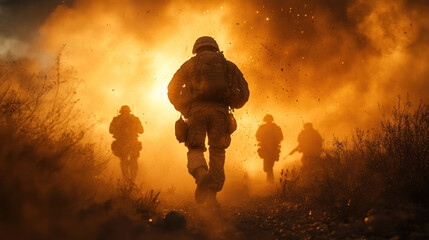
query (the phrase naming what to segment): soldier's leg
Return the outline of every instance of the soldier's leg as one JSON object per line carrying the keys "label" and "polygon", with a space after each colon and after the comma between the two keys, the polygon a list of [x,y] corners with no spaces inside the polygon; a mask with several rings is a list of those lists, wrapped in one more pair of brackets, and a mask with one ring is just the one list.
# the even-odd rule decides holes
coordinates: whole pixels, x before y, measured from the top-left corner
{"label": "soldier's leg", "polygon": [[128,162],[128,153],[122,153],[121,157],[120,158],[120,163],[121,167],[122,175],[125,180],[127,180],[129,179]]}
{"label": "soldier's leg", "polygon": [[188,166],[188,171],[195,179],[197,186],[195,192],[195,199],[197,203],[202,203],[205,201],[207,194],[207,183],[206,178],[208,167],[206,161],[204,157],[204,152],[206,151],[205,144],[205,140],[207,128],[207,121],[204,115],[204,110],[202,109],[196,112],[192,113],[188,120],[188,134],[186,144],[188,148],[188,154],[187,152],[188,161],[187,168]]}
{"label": "soldier's leg", "polygon": [[129,166],[129,176],[130,180],[134,182],[137,175],[138,169],[138,163],[137,161],[139,156],[139,152],[138,151],[134,151],[130,153]]}
{"label": "soldier's leg", "polygon": [[268,170],[267,173],[267,182],[272,183],[274,182],[273,169],[274,168],[272,168]]}
{"label": "soldier's leg", "polygon": [[302,161],[302,172],[304,175],[305,176],[309,175],[309,173],[311,170],[312,166],[311,161],[311,157],[307,156],[308,155],[303,154],[301,161]]}
{"label": "soldier's leg", "polygon": [[224,167],[225,159],[225,149],[221,148],[215,147],[210,146],[209,151],[210,157],[209,166],[209,170],[208,175],[210,180],[209,187],[209,188],[218,192],[222,190],[225,179]]}
{"label": "soldier's leg", "polygon": [[187,155],[188,161],[187,168],[188,166],[188,171],[197,181],[198,173],[203,170],[207,171],[208,167],[206,161],[204,157],[204,152],[206,151],[205,144],[205,140],[207,129],[207,120],[203,115],[203,111],[199,111],[192,114],[191,115],[188,120],[188,131],[186,145],[188,147],[188,151]]}
{"label": "soldier's leg", "polygon": [[227,130],[227,120],[226,116],[227,112],[216,111],[214,110],[211,115],[209,127],[208,131],[208,135],[209,153],[210,157],[208,177],[209,181],[209,189],[215,192],[218,192],[222,190],[225,179],[224,167],[225,159],[225,149],[229,147],[231,140],[230,135]]}
{"label": "soldier's leg", "polygon": [[267,174],[267,182],[273,183],[274,180],[273,171],[274,160],[267,158],[269,159],[264,159],[264,170]]}

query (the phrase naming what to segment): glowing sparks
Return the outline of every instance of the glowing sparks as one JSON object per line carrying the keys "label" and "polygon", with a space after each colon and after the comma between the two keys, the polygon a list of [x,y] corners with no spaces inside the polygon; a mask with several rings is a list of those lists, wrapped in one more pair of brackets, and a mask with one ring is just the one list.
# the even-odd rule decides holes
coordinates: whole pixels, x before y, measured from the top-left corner
{"label": "glowing sparks", "polygon": [[269,18],[267,16],[266,21],[269,21]]}

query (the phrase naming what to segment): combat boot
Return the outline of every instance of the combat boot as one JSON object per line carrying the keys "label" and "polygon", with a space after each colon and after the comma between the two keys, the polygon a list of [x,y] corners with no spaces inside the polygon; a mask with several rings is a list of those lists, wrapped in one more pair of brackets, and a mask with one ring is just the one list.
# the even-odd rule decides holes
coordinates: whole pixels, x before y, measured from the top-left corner
{"label": "combat boot", "polygon": [[195,199],[196,203],[201,204],[206,200],[207,194],[208,179],[207,175],[207,171],[205,168],[201,167],[196,170],[195,177],[197,185],[195,192]]}
{"label": "combat boot", "polygon": [[217,192],[211,189],[208,189],[206,194],[207,198],[206,203],[208,207],[212,208],[212,210],[217,210],[220,206],[218,202],[216,197],[217,193]]}

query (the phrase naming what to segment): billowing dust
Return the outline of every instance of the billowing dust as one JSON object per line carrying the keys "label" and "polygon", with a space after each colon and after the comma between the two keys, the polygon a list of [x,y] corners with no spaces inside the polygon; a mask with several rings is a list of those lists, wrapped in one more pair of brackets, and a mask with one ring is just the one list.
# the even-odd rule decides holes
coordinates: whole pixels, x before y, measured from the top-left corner
{"label": "billowing dust", "polygon": [[122,104],[130,105],[134,114],[140,118],[146,132],[139,138],[143,145],[139,160],[140,167],[137,181],[148,187],[164,190],[191,191],[195,185],[186,168],[186,148],[174,139],[174,122],[180,117],[167,98],[167,85],[180,65],[190,57],[193,44],[198,37],[205,35],[214,37],[227,58],[237,64],[248,81],[251,95],[248,104],[235,112],[239,129],[232,135],[232,143],[227,151],[226,168],[226,186],[243,184],[250,180],[250,187],[263,181],[262,160],[258,158],[255,134],[265,114],[272,114],[276,123],[282,128],[285,139],[282,144],[281,161],[275,165],[275,175],[288,163],[299,160],[299,154],[284,159],[297,143],[296,138],[304,122],[312,122],[328,143],[334,136],[346,136],[357,127],[370,129],[377,126],[380,107],[389,108],[399,95],[427,100],[428,78],[429,72],[425,64],[429,61],[428,36],[429,19],[422,16],[428,9],[427,4],[410,1],[391,1],[349,0],[339,3],[332,1],[197,1],[149,1],[77,0],[71,3],[57,5],[43,18],[36,16],[40,23],[34,30],[35,34],[11,35],[2,36],[1,56],[13,59],[25,57],[33,61],[34,71],[43,71],[56,64],[55,58],[61,54],[60,70],[72,67],[76,76],[78,106],[85,117],[78,120],[94,124],[93,130],[86,134],[87,141],[95,141],[105,156],[110,156],[109,174],[120,177],[119,160],[110,153],[111,136],[108,132],[108,125]]}

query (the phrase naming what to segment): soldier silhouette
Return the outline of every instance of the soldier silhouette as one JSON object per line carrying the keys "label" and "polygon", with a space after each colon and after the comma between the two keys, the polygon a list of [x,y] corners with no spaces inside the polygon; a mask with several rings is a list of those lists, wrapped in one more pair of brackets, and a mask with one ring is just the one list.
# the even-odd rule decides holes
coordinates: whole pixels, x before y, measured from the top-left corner
{"label": "soldier silhouette", "polygon": [[257,131],[256,136],[257,141],[259,142],[258,145],[259,146],[258,151],[259,156],[263,159],[263,169],[267,174],[267,182],[273,183],[274,181],[273,168],[275,161],[278,161],[281,150],[281,142],[283,139],[283,135],[280,127],[273,122],[274,120],[272,115],[268,114],[262,119],[266,124],[261,125]]}
{"label": "soldier silhouette", "polygon": [[[236,129],[236,122],[228,108],[240,108],[247,102],[249,95],[248,85],[240,71],[235,64],[226,60],[213,37],[204,36],[197,39],[191,52],[196,55],[183,64],[173,77],[168,87],[168,96],[170,101],[179,112],[187,119],[186,124],[180,121],[176,122],[176,136],[180,142],[184,141],[188,149],[188,172],[195,178],[197,185],[195,193],[195,199],[197,203],[205,203],[217,205],[216,195],[223,187],[225,179],[224,167],[225,159],[225,149],[229,147],[231,140],[230,134]],[[209,154],[209,162],[208,166],[204,156],[206,135],[208,136]]]}
{"label": "soldier silhouette", "polygon": [[303,129],[298,136],[298,146],[288,155],[291,155],[297,151],[302,153],[302,170],[307,171],[318,168],[322,166],[321,159],[322,147],[323,143],[323,139],[319,132],[313,128],[313,124],[308,122],[304,124]]}
{"label": "soldier silhouette", "polygon": [[134,182],[137,175],[138,167],[137,160],[139,156],[139,153],[142,148],[141,142],[138,141],[138,134],[142,134],[144,130],[139,118],[131,114],[131,110],[129,106],[125,105],[121,107],[119,115],[113,118],[112,122],[110,124],[109,131],[113,136],[114,140],[111,146],[113,154],[119,157],[121,162],[120,162],[123,178],[127,181]]}

